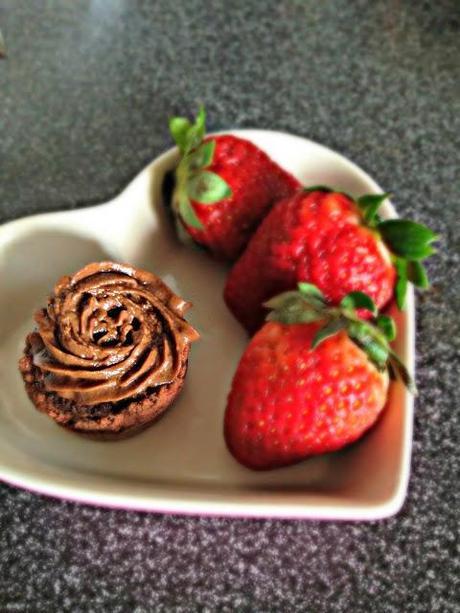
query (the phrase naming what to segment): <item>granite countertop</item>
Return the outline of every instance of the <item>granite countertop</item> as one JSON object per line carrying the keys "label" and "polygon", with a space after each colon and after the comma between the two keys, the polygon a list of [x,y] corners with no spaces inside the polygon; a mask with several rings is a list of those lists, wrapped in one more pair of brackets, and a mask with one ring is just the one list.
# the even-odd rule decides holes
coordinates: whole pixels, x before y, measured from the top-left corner
{"label": "granite countertop", "polygon": [[201,100],[207,105],[210,128],[255,127],[278,129],[303,135],[340,151],[370,172],[383,187],[393,192],[400,213],[430,225],[443,236],[439,252],[428,265],[435,289],[423,297],[418,306],[417,377],[420,394],[417,398],[412,469],[408,497],[402,510],[395,518],[369,523],[220,519],[168,516],[101,509],[50,499],[0,484],[0,610],[5,611],[310,611],[459,612],[459,397],[460,303],[459,208],[460,94],[459,89],[460,15],[457,1],[418,2],[347,0],[219,1],[38,0],[32,3],[0,0],[0,24],[8,49],[8,60],[0,63],[0,222],[35,212],[70,208],[107,200],[118,192],[145,164],[170,144],[164,119],[173,112],[192,114]]}

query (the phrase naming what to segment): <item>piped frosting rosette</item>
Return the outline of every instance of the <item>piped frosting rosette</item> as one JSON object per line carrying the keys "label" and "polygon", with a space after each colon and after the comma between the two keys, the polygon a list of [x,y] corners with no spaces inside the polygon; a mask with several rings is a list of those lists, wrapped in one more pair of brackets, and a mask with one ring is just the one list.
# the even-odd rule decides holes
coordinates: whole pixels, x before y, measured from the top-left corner
{"label": "piped frosting rosette", "polygon": [[46,308],[38,312],[35,317],[38,328],[31,339],[34,366],[42,371],[45,389],[80,404],[93,405],[106,402],[115,403],[131,397],[137,397],[147,390],[170,383],[175,379],[181,367],[185,349],[200,335],[182,318],[191,305],[176,295],[155,275],[129,266],[108,262],[90,264],[71,276],[66,276],[59,280]]}

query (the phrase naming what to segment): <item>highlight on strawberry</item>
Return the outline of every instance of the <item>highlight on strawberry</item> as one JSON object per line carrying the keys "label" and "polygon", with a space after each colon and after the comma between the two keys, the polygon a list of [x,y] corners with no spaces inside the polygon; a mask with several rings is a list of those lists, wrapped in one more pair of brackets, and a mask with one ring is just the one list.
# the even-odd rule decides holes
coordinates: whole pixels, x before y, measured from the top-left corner
{"label": "highlight on strawberry", "polygon": [[354,291],[367,292],[381,310],[395,297],[399,309],[404,308],[408,282],[424,289],[429,286],[428,278],[422,262],[434,252],[432,244],[438,237],[425,225],[402,219],[381,220],[378,209],[389,194],[363,196],[355,201],[349,195],[316,185],[275,204],[249,242],[247,247],[230,272],[224,292],[224,298],[229,308],[242,325],[252,334],[264,320],[263,303],[273,295],[294,288],[299,281],[307,281],[317,285],[331,303],[338,304],[347,293]]}
{"label": "highlight on strawberry", "polygon": [[[390,377],[399,377],[408,388],[415,393],[415,386],[407,369],[389,345],[396,335],[395,323],[389,316],[380,314],[371,298],[362,292],[352,292],[345,296],[337,306],[329,306],[324,296],[315,285],[299,282],[298,288],[272,298],[265,306],[271,309],[266,322],[251,340],[242,357],[234,376],[224,419],[224,433],[228,449],[239,463],[256,470],[265,470],[293,464],[314,455],[338,450],[356,441],[375,424],[386,404]],[[362,321],[357,312],[363,309],[373,316],[371,320]]]}
{"label": "highlight on strawberry", "polygon": [[171,200],[172,209],[176,219],[179,236],[184,240],[184,233],[196,243],[206,248],[217,258],[232,261],[238,257],[254,231],[273,203],[301,189],[300,183],[273,161],[266,154],[250,141],[230,134],[221,134],[205,137],[205,109],[201,107],[194,123],[183,117],[174,117],[169,120],[169,129],[181,155],[174,177],[175,184]]}

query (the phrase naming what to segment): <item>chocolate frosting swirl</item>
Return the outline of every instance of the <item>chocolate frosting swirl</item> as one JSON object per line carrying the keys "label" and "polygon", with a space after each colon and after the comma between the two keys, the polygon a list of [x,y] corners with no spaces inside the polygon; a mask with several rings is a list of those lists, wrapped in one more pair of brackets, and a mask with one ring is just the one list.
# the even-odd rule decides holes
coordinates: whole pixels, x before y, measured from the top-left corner
{"label": "chocolate frosting swirl", "polygon": [[44,383],[46,390],[81,404],[92,405],[105,402],[115,402],[138,395],[150,388],[171,383],[178,374],[185,349],[200,336],[182,317],[191,305],[176,295],[154,274],[128,266],[109,262],[88,264],[74,275],[61,278],[56,285],[47,307],[37,312],[35,318],[38,327],[31,340],[33,363],[44,375]]}

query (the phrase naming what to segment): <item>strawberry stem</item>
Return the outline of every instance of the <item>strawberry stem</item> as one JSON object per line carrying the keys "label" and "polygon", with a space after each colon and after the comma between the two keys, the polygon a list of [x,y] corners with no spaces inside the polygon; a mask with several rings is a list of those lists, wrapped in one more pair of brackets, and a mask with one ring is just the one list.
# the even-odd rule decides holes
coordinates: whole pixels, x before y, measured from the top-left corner
{"label": "strawberry stem", "polygon": [[[328,305],[322,292],[315,286],[309,283],[299,283],[297,290],[284,292],[266,302],[264,306],[271,310],[265,318],[269,321],[276,321],[286,324],[310,323],[318,321],[325,323],[317,332],[312,343],[312,349],[316,348],[322,342],[341,331],[346,331],[347,335],[364,351],[380,372],[387,368],[392,372],[396,372],[411,392],[415,393],[415,385],[409,373],[402,362],[390,347],[390,342],[396,337],[396,326],[394,320],[387,315],[380,315],[376,306],[370,297],[362,292],[352,292],[345,296],[338,307]],[[363,308],[371,312],[374,316],[372,321],[363,321],[356,311]]]}
{"label": "strawberry stem", "polygon": [[174,117],[169,119],[169,126],[170,132],[180,151],[181,157],[175,173],[176,184],[172,201],[173,211],[186,227],[203,230],[204,226],[195,211],[192,200],[204,205],[212,205],[232,196],[231,187],[217,174],[208,170],[213,161],[217,142],[213,139],[204,141],[206,116],[205,108],[201,105],[194,123],[183,117]]}

